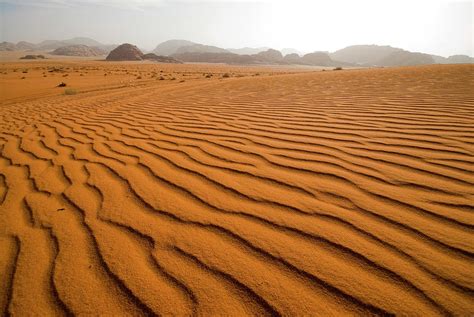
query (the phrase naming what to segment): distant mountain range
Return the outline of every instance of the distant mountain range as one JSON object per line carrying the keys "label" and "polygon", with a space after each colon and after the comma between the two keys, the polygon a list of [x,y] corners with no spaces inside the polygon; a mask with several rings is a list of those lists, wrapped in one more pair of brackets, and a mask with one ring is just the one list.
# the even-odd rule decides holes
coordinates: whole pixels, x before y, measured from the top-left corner
{"label": "distant mountain range", "polygon": [[[407,51],[402,49],[389,46],[369,45],[355,45],[344,48],[331,53],[327,52],[315,52],[303,55],[300,51],[290,48],[285,48],[280,51],[266,47],[252,48],[248,47],[242,48],[230,48],[226,49],[185,40],[170,40],[159,44],[151,53],[160,56],[170,56],[181,61],[238,64],[294,64],[324,66],[359,66],[363,67],[386,66],[402,66],[432,64],[474,63],[474,58],[464,55],[456,55],[447,57]],[[70,39],[64,40],[47,40],[36,44],[23,41],[16,43],[4,42],[0,44],[0,51],[53,51],[52,54],[75,56],[94,56],[107,54],[119,45],[107,45],[89,38],[79,37]]]}
{"label": "distant mountain range", "polygon": [[[106,44],[103,44],[95,40],[89,38],[81,37],[77,37],[72,39],[60,40],[46,40],[36,44],[23,41],[17,43],[5,42],[0,43],[0,51],[29,51],[33,50],[40,51],[46,51],[55,50],[61,48],[80,45],[89,47],[94,49],[98,49],[105,52],[105,54],[109,52],[113,49],[119,45],[112,44],[110,45]],[[73,56],[85,56],[83,55],[70,55]]]}

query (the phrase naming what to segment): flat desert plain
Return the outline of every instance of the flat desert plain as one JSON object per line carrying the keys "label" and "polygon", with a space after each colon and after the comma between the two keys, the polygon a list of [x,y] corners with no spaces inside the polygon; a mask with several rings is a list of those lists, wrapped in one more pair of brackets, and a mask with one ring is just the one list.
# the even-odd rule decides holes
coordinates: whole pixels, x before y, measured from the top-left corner
{"label": "flat desert plain", "polygon": [[[0,67],[1,104],[0,109],[0,306],[4,314],[53,316],[58,315],[123,315],[232,316],[257,315],[314,316],[367,315],[471,316],[474,309],[474,65],[449,65],[332,71],[238,67],[218,65],[171,65],[74,61],[59,64],[52,61],[24,63],[5,62]],[[54,87],[62,81],[68,84],[65,88]]]}

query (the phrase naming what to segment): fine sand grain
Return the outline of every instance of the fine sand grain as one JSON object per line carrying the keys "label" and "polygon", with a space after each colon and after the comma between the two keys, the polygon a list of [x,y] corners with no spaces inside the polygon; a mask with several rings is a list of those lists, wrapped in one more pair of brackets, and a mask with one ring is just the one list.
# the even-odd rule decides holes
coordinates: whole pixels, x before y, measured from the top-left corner
{"label": "fine sand grain", "polygon": [[[312,72],[204,65],[109,64],[93,62],[72,62],[68,70],[48,72],[54,66],[46,63],[3,64],[0,85],[18,88],[3,91],[0,112],[0,307],[4,314],[45,316],[73,314],[126,315],[287,315],[424,315],[474,315],[474,67],[468,65]],[[78,93],[67,96],[55,85],[63,80]],[[22,69],[29,67],[26,78],[21,80]]]}

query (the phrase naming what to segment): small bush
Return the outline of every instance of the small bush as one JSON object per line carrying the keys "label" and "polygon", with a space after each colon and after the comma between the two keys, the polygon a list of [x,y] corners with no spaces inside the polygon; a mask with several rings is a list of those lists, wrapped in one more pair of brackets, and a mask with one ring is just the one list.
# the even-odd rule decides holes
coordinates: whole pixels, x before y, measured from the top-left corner
{"label": "small bush", "polygon": [[229,78],[230,76],[230,74],[226,73],[225,73],[221,76],[224,78]]}
{"label": "small bush", "polygon": [[162,75],[161,77],[160,75],[159,80],[165,80],[165,79]]}
{"label": "small bush", "polygon": [[333,69],[336,71],[339,70],[343,70],[343,68],[341,67],[337,67]]}
{"label": "small bush", "polygon": [[142,79],[142,77],[141,76],[137,76],[136,79]]}
{"label": "small bush", "polygon": [[69,89],[65,89],[64,93],[66,94],[64,95],[73,95],[77,94],[77,91],[75,89],[67,88]]}
{"label": "small bush", "polygon": [[56,86],[59,87],[65,87],[68,85],[66,83],[62,82]]}
{"label": "small bush", "polygon": [[204,77],[206,78],[210,78],[213,76],[210,74],[208,74]]}

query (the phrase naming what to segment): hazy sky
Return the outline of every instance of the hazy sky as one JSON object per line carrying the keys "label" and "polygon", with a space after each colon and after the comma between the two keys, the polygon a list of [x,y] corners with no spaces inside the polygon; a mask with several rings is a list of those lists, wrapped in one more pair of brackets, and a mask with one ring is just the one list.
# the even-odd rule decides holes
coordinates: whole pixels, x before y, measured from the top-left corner
{"label": "hazy sky", "polygon": [[332,51],[354,44],[375,44],[396,46],[401,48],[446,56],[456,54],[474,55],[473,36],[474,1],[438,0],[334,0],[315,1],[291,0],[287,1],[215,0],[208,1],[176,0],[98,0],[0,0],[0,41],[24,41],[37,42],[47,39],[64,39],[79,36],[90,37],[107,44],[129,42],[145,49],[152,49],[160,42],[170,39],[184,39],[222,47],[267,46],[279,49],[289,47],[308,52],[317,50]]}

